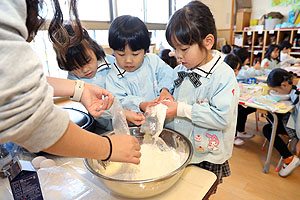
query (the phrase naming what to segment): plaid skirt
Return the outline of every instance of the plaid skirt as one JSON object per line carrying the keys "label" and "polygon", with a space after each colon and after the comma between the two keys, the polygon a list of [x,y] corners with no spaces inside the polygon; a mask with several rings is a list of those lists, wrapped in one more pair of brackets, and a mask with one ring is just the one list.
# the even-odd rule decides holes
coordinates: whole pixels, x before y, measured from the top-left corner
{"label": "plaid skirt", "polygon": [[[202,162],[197,164],[192,164],[194,165],[204,169],[208,170],[212,172],[217,176],[219,180],[219,184],[223,182],[223,177],[227,177],[231,175],[231,173],[228,160],[221,164],[216,164],[205,161]],[[213,193],[216,193],[217,188],[216,188]]]}

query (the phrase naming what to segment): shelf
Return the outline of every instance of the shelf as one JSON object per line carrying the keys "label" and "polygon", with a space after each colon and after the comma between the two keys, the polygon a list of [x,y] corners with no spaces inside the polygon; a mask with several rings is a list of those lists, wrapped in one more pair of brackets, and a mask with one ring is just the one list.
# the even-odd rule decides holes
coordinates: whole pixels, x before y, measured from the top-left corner
{"label": "shelf", "polygon": [[300,55],[300,52],[290,52],[290,55]]}
{"label": "shelf", "polygon": [[254,46],[254,48],[263,48],[263,46],[262,46],[256,45],[258,46]]}
{"label": "shelf", "polygon": [[245,48],[249,48],[251,46],[247,45],[244,45]]}
{"label": "shelf", "polygon": [[300,47],[293,47],[290,49],[300,49]]}

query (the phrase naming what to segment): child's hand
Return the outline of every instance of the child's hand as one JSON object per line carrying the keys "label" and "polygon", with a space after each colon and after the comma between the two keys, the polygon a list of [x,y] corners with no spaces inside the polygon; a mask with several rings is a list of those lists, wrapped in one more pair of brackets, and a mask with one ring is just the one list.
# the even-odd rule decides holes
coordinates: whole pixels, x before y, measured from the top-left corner
{"label": "child's hand", "polygon": [[144,123],[145,121],[145,115],[144,117],[143,113],[137,113],[133,111],[129,110],[124,110],[124,111],[127,121],[132,123],[136,125],[140,125]]}
{"label": "child's hand", "polygon": [[159,104],[157,100],[157,98],[155,99],[151,102],[144,102],[140,103],[139,107],[141,111],[146,112],[149,107],[154,106],[158,104]]}
{"label": "child's hand", "polygon": [[177,110],[178,104],[179,103],[175,102],[162,101],[162,104],[169,106],[168,107],[166,115],[166,118],[175,117],[177,116]]}
{"label": "child's hand", "polygon": [[260,62],[258,62],[253,66],[255,70],[260,70],[261,68]]}
{"label": "child's hand", "polygon": [[174,97],[169,93],[168,89],[164,88],[161,90],[161,91],[160,95],[158,99],[158,101],[169,100],[172,102],[174,101]]}
{"label": "child's hand", "polygon": [[269,62],[266,62],[263,67],[265,69],[269,67],[270,66]]}

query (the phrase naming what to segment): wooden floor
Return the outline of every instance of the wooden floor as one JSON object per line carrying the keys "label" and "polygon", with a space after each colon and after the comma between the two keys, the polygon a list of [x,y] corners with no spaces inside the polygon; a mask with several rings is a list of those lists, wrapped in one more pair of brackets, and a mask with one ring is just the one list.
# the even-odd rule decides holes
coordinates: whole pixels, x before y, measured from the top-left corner
{"label": "wooden floor", "polygon": [[245,144],[240,147],[234,147],[232,158],[229,161],[232,174],[230,177],[224,178],[224,182],[218,186],[217,194],[211,196],[209,200],[284,200],[293,200],[300,199],[300,167],[294,170],[290,176],[283,178],[279,176],[275,169],[280,157],[279,153],[274,148],[271,161],[270,170],[268,174],[262,172],[267,153],[268,143],[265,148],[265,151],[261,151],[261,146],[264,142],[264,138],[261,131],[263,126],[265,123],[265,119],[260,117],[259,126],[259,131],[256,133],[255,115],[251,114],[248,118],[246,129],[247,132],[255,133],[255,137],[245,140]]}

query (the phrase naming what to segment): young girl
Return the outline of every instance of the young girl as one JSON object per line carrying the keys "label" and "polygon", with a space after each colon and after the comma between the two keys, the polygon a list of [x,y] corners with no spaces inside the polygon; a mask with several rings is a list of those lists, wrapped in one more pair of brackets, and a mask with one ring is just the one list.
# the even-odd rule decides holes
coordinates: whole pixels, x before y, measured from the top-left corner
{"label": "young girl", "polygon": [[[299,99],[299,93],[300,83],[299,78],[294,77],[291,73],[288,72],[283,69],[278,68],[271,71],[267,79],[267,83],[271,90],[273,90],[281,94],[290,94],[291,100],[295,106],[293,110],[292,114],[284,115],[278,115],[278,123],[274,146],[283,158],[284,160],[284,164],[279,173],[280,176],[285,177],[289,175],[296,167],[300,165],[300,162],[298,157],[300,152],[300,143],[299,141],[300,136],[300,132]],[[296,155],[298,156],[293,156],[287,147],[287,146],[277,134],[287,134],[292,139],[298,140],[296,144]],[[263,132],[266,138],[270,140],[272,128],[272,124],[268,124],[263,127]]]}
{"label": "young girl", "polygon": [[267,48],[266,54],[264,59],[261,64],[262,65],[268,63],[268,68],[264,69],[264,75],[266,75],[267,76],[273,69],[280,68],[279,53],[280,52],[279,49],[278,45],[272,44]]}
{"label": "young girl", "polygon": [[266,63],[263,65],[263,69],[260,68],[262,68],[259,62],[258,62],[252,67],[250,67],[248,66],[249,62],[249,53],[247,49],[245,48],[235,48],[233,51],[234,54],[238,56],[241,60],[242,64],[240,71],[236,78],[237,78],[238,81],[247,81],[249,77],[250,78],[254,78],[255,76],[259,76],[264,74],[264,72],[263,70],[268,67],[268,63]]}
{"label": "young girl", "polygon": [[150,45],[150,38],[148,30],[146,26],[139,18],[127,15],[124,15],[116,18],[112,23],[109,29],[109,46],[113,49],[116,60],[107,76],[106,81],[107,90],[111,91],[113,95],[119,98],[124,108],[137,112],[145,112],[147,107],[153,104],[153,100],[159,97],[158,100],[168,99],[173,100],[173,96],[169,93],[173,88],[173,81],[172,77],[173,69],[156,55],[147,53]]}
{"label": "young girl", "polygon": [[[254,136],[254,134],[245,132],[245,126],[247,119],[248,115],[256,111],[256,109],[254,108],[249,107],[245,107],[241,105],[238,105],[238,115],[237,120],[236,133],[234,141],[234,145],[239,146],[243,145],[244,144],[244,140],[241,138],[250,138]],[[224,62],[225,62],[234,70],[236,77],[238,74],[240,69],[241,63],[239,57],[234,54],[229,54],[225,57]]]}
{"label": "young girl", "polygon": [[208,7],[199,1],[193,1],[174,13],[167,26],[166,33],[166,37],[168,42],[175,50],[177,58],[182,63],[174,69],[174,79],[175,87],[173,95],[176,102],[162,102],[168,106],[167,115],[169,118],[166,123],[166,127],[173,129],[185,135],[192,142],[194,149],[193,157],[191,162],[202,168],[212,171],[217,175],[221,184],[222,178],[230,175],[230,170],[228,160],[232,154],[233,144],[236,126],[237,114],[237,108],[239,96],[239,88],[233,71],[224,61],[224,53],[211,49],[216,47],[216,29],[213,16]]}
{"label": "young girl", "polygon": [[300,59],[290,56],[290,52],[291,50],[292,44],[287,41],[283,41],[277,46],[279,46],[280,52],[280,63],[282,68],[289,67],[292,65],[290,64],[295,64],[300,63]]}
{"label": "young girl", "polygon": [[[107,75],[111,68],[111,63],[115,62],[114,56],[106,55],[101,46],[89,36],[87,31],[83,28],[83,37],[81,41],[76,45],[71,46],[67,47],[65,55],[61,50],[61,48],[53,43],[53,46],[57,56],[57,61],[60,69],[68,71],[68,79],[77,80],[82,80],[89,83],[97,85],[103,88],[106,88],[105,80]],[[111,115],[109,111],[105,111],[103,115],[96,119],[99,127],[108,130],[112,130],[111,121]],[[127,120],[132,123],[139,125],[145,120],[143,114],[138,114],[132,111],[124,110]],[[69,23],[60,30],[62,33],[64,29],[68,34],[68,35],[64,37],[75,37],[74,29]],[[63,37],[62,37],[56,39],[61,42]]]}

